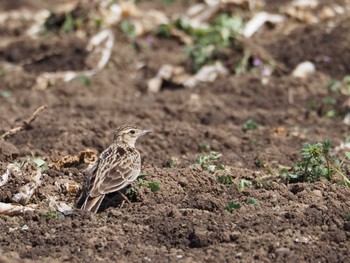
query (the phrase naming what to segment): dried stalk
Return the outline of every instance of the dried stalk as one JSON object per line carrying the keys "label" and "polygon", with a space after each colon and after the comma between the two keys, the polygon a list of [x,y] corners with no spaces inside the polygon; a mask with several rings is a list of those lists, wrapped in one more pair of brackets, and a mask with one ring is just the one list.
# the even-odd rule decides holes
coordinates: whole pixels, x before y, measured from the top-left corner
{"label": "dried stalk", "polygon": [[27,120],[23,121],[22,125],[14,128],[8,131],[1,135],[1,138],[4,140],[24,130],[26,130],[30,128],[31,127],[31,123],[36,119],[39,114],[47,108],[47,105],[42,105],[44,106],[39,107]]}

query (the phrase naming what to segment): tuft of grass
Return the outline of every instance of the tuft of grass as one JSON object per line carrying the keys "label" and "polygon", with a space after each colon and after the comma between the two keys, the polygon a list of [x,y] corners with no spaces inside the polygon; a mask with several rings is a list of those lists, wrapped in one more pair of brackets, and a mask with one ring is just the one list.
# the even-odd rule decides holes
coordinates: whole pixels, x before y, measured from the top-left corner
{"label": "tuft of grass", "polygon": [[350,214],[347,214],[345,218],[346,221],[350,221]]}
{"label": "tuft of grass", "polygon": [[250,197],[249,196],[246,200],[246,204],[250,205],[259,206],[260,205],[258,200],[254,198]]}
{"label": "tuft of grass", "polygon": [[203,144],[199,144],[199,150],[203,152],[206,152],[210,150],[210,145],[205,143],[201,143]]}
{"label": "tuft of grass", "polygon": [[229,212],[232,213],[239,210],[241,207],[241,205],[234,200],[230,200],[232,201],[229,201],[227,205],[226,205],[224,209]]}
{"label": "tuft of grass", "polygon": [[59,217],[59,212],[57,211],[50,211],[42,215],[41,216],[42,219],[52,218],[53,219],[58,219]]}
{"label": "tuft of grass", "polygon": [[173,159],[172,159],[166,163],[166,166],[169,168],[175,168],[177,165],[177,161]]}
{"label": "tuft of grass", "polygon": [[86,87],[90,86],[90,80],[87,76],[81,75],[83,76],[79,76],[79,80],[80,80],[84,87]]}
{"label": "tuft of grass", "polygon": [[160,186],[158,182],[154,181],[152,181],[148,183],[147,187],[150,188],[152,192],[156,192],[160,190]]}
{"label": "tuft of grass", "polygon": [[70,33],[74,31],[74,20],[72,14],[72,13],[68,12],[70,13],[66,13],[65,18],[65,20],[62,26],[61,31],[65,33]]}
{"label": "tuft of grass", "polygon": [[258,157],[256,157],[254,161],[254,165],[259,168],[263,167],[264,165],[264,164],[263,160]]}
{"label": "tuft of grass", "polygon": [[226,186],[230,186],[229,185],[233,184],[233,180],[231,176],[229,175],[218,175],[216,178],[217,182]]}
{"label": "tuft of grass", "polygon": [[125,20],[121,22],[120,27],[120,28],[129,38],[134,39],[136,36],[136,29],[134,25],[129,21],[127,20]]}
{"label": "tuft of grass", "polygon": [[246,131],[251,131],[258,130],[259,125],[258,124],[255,120],[251,119],[247,119],[249,120],[246,120],[243,126],[243,130]]}

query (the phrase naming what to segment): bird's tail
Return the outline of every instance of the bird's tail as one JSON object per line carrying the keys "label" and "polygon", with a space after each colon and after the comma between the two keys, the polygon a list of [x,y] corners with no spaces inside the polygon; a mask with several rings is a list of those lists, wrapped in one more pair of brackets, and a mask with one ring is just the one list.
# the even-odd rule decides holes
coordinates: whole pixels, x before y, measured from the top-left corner
{"label": "bird's tail", "polygon": [[98,195],[100,196],[93,197],[93,198],[89,196],[86,199],[84,203],[81,207],[81,209],[85,210],[90,211],[96,214],[104,198],[104,195]]}

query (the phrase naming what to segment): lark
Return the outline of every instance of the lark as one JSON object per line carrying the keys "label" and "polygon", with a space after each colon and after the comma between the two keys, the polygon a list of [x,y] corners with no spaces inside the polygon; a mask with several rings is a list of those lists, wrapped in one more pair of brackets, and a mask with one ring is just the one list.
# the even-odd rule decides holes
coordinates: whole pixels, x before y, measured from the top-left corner
{"label": "lark", "polygon": [[97,160],[89,171],[89,177],[86,183],[78,204],[82,204],[80,208],[97,214],[97,212],[106,194],[119,191],[131,184],[139,176],[141,169],[141,159],[139,151],[135,148],[135,144],[138,138],[150,132],[149,130],[143,130],[131,125],[123,125],[116,130],[112,143],[109,147],[102,152]]}

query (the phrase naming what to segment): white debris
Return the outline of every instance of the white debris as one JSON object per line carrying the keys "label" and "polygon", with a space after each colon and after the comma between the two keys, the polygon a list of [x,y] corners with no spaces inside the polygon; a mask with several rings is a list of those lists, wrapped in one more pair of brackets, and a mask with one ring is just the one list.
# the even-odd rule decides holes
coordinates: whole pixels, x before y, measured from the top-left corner
{"label": "white debris", "polygon": [[37,77],[35,87],[38,89],[44,89],[60,80],[68,82],[78,77],[83,76],[90,77],[94,75],[98,72],[104,69],[110,58],[114,44],[114,34],[111,30],[107,29],[98,33],[91,38],[88,44],[86,49],[90,52],[89,56],[98,56],[100,57],[96,66],[96,67],[90,70],[82,71],[71,71],[55,72],[53,73],[49,72],[45,72],[41,74]]}
{"label": "white debris", "polygon": [[217,61],[214,65],[206,65],[201,68],[196,74],[184,82],[183,85],[186,87],[191,88],[195,87],[198,83],[199,82],[213,82],[217,79],[228,75],[230,73],[229,72],[226,67],[223,66],[221,62]]}
{"label": "white debris", "polygon": [[290,4],[293,6],[303,8],[315,8],[317,7],[319,3],[318,0],[295,0]]}
{"label": "white debris", "polygon": [[68,215],[71,214],[73,209],[72,206],[69,205],[63,202],[58,202],[56,199],[58,198],[51,196],[50,196],[47,198],[49,202],[49,207],[53,210],[54,210],[58,211],[64,215]]}
{"label": "white debris", "polygon": [[[347,113],[344,118],[343,121],[345,125],[346,123],[346,125],[350,126],[350,113]],[[349,147],[350,149],[350,145],[349,143]]]}
{"label": "white debris", "polygon": [[9,179],[11,173],[10,172],[8,168],[6,171],[2,176],[2,180],[0,180],[0,187],[1,187],[7,183]]}
{"label": "white debris", "polygon": [[243,35],[248,38],[255,34],[266,22],[269,22],[275,24],[280,23],[285,21],[285,17],[281,15],[274,14],[270,14],[266,12],[259,12],[254,15],[248,22],[245,27],[243,31]]}
{"label": "white debris", "polygon": [[11,215],[15,215],[22,214],[28,211],[34,211],[34,208],[29,207],[20,205],[16,205],[8,203],[4,203],[0,202],[0,214]]}
{"label": "white debris", "polygon": [[30,199],[39,185],[41,184],[41,180],[42,174],[39,167],[38,166],[36,173],[34,173],[30,175],[26,174],[22,176],[30,176],[30,182],[23,186],[18,189],[19,192],[13,196],[12,200],[17,203],[24,205],[28,204]]}
{"label": "white debris", "polygon": [[297,65],[295,69],[293,70],[292,75],[293,76],[299,78],[305,78],[316,71],[316,67],[315,66],[312,62],[306,61]]}

